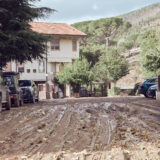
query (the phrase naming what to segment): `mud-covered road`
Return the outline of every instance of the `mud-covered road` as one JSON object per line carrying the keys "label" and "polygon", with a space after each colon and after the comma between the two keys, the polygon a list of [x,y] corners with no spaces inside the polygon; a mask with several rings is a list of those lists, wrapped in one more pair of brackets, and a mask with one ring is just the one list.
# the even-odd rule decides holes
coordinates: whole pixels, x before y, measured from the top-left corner
{"label": "mud-covered road", "polygon": [[120,97],[118,98],[93,98],[71,99],[65,99],[44,101],[34,104],[26,104],[20,108],[14,108],[10,111],[3,111],[0,115],[0,160],[78,160],[160,160],[160,104],[154,100],[146,99],[142,97]]}

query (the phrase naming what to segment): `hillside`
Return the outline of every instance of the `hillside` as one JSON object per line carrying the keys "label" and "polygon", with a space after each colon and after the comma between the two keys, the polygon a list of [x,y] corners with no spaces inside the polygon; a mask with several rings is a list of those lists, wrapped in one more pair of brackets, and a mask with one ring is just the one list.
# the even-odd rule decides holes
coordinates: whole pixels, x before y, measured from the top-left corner
{"label": "hillside", "polygon": [[147,77],[154,76],[152,75],[145,75],[145,73],[142,73],[142,64],[141,53],[147,52],[150,48],[155,48],[156,41],[160,43],[158,36],[160,31],[160,2],[146,7],[139,10],[135,11],[129,13],[118,17],[106,18],[90,21],[81,22],[73,24],[74,27],[86,33],[88,37],[82,41],[84,42],[81,45],[81,55],[85,56],[93,65],[98,62],[99,58],[103,53],[103,49],[104,50],[111,47],[117,48],[118,51],[128,60],[129,64],[129,70],[130,70],[129,74],[117,82],[118,87],[125,88],[133,88],[135,84],[141,81]]}
{"label": "hillside", "polygon": [[156,4],[151,5],[138,10],[136,10],[126,14],[119,16],[121,17],[125,20],[131,22],[129,23],[136,24],[141,23],[145,21],[155,21],[159,19],[160,17],[160,3],[156,3]]}

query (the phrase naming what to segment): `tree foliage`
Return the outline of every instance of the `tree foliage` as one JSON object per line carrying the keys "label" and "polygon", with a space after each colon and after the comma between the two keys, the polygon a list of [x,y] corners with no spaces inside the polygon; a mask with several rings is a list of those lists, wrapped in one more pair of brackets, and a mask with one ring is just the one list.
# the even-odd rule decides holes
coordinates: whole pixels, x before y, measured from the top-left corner
{"label": "tree foliage", "polygon": [[124,76],[128,73],[128,64],[126,60],[117,50],[118,49],[111,48],[107,50],[105,54],[100,57],[100,61],[97,63],[93,69],[94,75],[96,81],[107,82],[115,82]]}
{"label": "tree foliage", "polygon": [[[126,25],[130,23],[128,23],[126,24],[123,20],[122,18],[114,17],[112,18],[104,18],[97,20],[91,21],[87,21],[76,23],[71,26],[73,26],[78,29],[86,33],[89,37],[94,36],[98,38],[99,37],[107,37],[111,36],[112,33],[118,29],[124,24]],[[130,27],[129,25],[128,27]]]}
{"label": "tree foliage", "polygon": [[41,8],[37,8],[31,4],[37,0],[0,0],[0,67],[4,67],[8,61],[15,60],[21,62],[27,61],[31,61],[32,59],[41,58],[42,56],[45,52],[45,43],[47,39],[41,34],[32,31],[29,22],[33,21],[36,18],[40,18],[55,10],[43,7]]}
{"label": "tree foliage", "polygon": [[101,55],[105,52],[106,48],[106,46],[104,45],[94,45],[88,44],[85,46],[81,46],[80,49],[81,56],[85,57],[91,65],[90,67],[92,67],[98,62]]}
{"label": "tree foliage", "polygon": [[58,73],[56,77],[57,77],[58,81],[62,84],[72,84],[81,85],[86,84],[88,85],[91,80],[92,82],[92,77],[93,77],[91,72],[90,69],[90,65],[85,58],[81,58],[83,59],[79,59],[75,60],[73,64],[69,64],[64,66],[63,71]]}
{"label": "tree foliage", "polygon": [[143,41],[141,45],[142,52],[141,55],[143,70],[144,73],[146,77],[150,76],[158,76],[160,73],[160,48],[159,46],[160,42],[160,38],[159,36],[160,32],[158,31],[152,30],[148,30],[150,31],[146,31],[143,35],[140,35],[143,37]]}
{"label": "tree foliage", "polygon": [[[88,61],[91,64],[90,69],[94,76],[94,80],[100,82],[114,82],[118,80],[120,78],[128,73],[128,68],[126,60],[123,56],[120,55],[116,49],[112,49],[112,47],[117,45],[117,40],[115,39],[115,35],[118,34],[122,34],[122,33],[127,31],[131,26],[131,24],[125,21],[124,22],[122,18],[114,17],[116,18],[105,18],[93,21],[87,21],[74,24],[72,25],[75,27],[80,30],[84,32],[88,35],[88,37],[84,39],[81,45],[80,50],[80,54],[84,56]],[[110,37],[110,40],[109,47],[107,50],[106,43],[106,37]],[[126,43],[127,47],[129,46]]]}
{"label": "tree foliage", "polygon": [[88,61],[90,63],[92,68],[99,60],[99,57],[105,52],[106,48],[106,37],[111,37],[110,44],[111,46],[115,46],[117,45],[117,41],[113,38],[115,35],[119,33],[122,34],[122,32],[126,32],[131,26],[131,24],[127,22],[123,21],[123,19],[122,18],[115,17],[111,18],[103,18],[98,20],[81,22],[73,24],[72,26],[86,33],[88,36],[87,38],[83,39],[81,46],[80,54],[84,56]]}

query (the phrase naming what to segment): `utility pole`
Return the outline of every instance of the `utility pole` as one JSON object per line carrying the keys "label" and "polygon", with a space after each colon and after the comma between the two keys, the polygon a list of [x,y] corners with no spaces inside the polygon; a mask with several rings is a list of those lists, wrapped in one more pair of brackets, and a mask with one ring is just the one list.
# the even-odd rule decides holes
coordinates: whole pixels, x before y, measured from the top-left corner
{"label": "utility pole", "polygon": [[157,99],[160,103],[160,74],[158,77],[158,88],[156,92],[156,101]]}
{"label": "utility pole", "polygon": [[160,74],[158,77],[158,90],[160,93]]}
{"label": "utility pole", "polygon": [[46,58],[45,56],[46,60],[46,99],[50,99],[50,87],[48,81],[48,50],[47,41],[46,43]]}
{"label": "utility pole", "polygon": [[47,45],[47,41],[46,44],[46,82],[48,82],[48,64],[47,66],[48,62],[48,54]]}

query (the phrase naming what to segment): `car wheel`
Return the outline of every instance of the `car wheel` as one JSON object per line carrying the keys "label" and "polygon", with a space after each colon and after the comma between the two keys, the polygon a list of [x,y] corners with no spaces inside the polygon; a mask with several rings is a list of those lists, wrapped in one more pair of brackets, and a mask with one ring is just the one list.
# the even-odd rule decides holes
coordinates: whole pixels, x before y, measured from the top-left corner
{"label": "car wheel", "polygon": [[6,110],[10,110],[11,108],[11,99],[9,95],[8,100],[8,101],[5,106]]}
{"label": "car wheel", "polygon": [[39,96],[37,96],[36,101],[38,104],[39,100]]}
{"label": "car wheel", "polygon": [[31,103],[35,103],[35,96],[33,95],[31,102]]}
{"label": "car wheel", "polygon": [[147,98],[148,98],[148,96],[147,92],[143,95]]}
{"label": "car wheel", "polygon": [[153,97],[155,100],[156,98],[156,91]]}
{"label": "car wheel", "polygon": [[24,102],[23,99],[21,99],[20,104],[20,106],[23,106]]}
{"label": "car wheel", "polygon": [[2,110],[2,93],[0,91],[0,113]]}
{"label": "car wheel", "polygon": [[153,98],[153,95],[149,94],[149,88],[146,93],[146,97],[149,98]]}
{"label": "car wheel", "polygon": [[0,114],[2,111],[2,103],[0,101]]}
{"label": "car wheel", "polygon": [[16,100],[15,98],[15,107],[19,107],[20,105],[20,101],[18,97]]}

